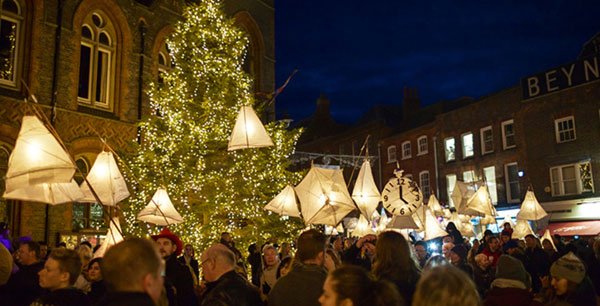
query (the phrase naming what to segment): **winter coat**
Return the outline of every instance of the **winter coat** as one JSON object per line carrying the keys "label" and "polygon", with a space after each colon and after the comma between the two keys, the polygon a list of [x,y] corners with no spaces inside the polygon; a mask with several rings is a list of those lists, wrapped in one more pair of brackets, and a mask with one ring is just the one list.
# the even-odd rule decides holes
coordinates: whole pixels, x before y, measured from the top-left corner
{"label": "winter coat", "polygon": [[10,277],[5,287],[1,289],[0,300],[4,303],[6,300],[6,305],[16,306],[23,305],[28,305],[43,294],[44,292],[39,284],[39,277],[38,272],[44,268],[44,262],[39,262],[28,266],[21,266],[18,272],[17,272]]}
{"label": "winter coat", "polygon": [[74,287],[70,287],[68,288],[60,289],[48,292],[35,300],[34,302],[29,305],[33,306],[87,306],[91,305],[90,299],[80,290]]}
{"label": "winter coat", "polygon": [[473,279],[477,287],[478,293],[479,291],[480,296],[484,297],[486,292],[490,289],[491,284],[494,279],[494,275],[495,271],[489,266],[484,270],[477,265],[473,265]]}
{"label": "winter coat", "polygon": [[87,293],[87,294],[91,301],[94,306],[96,304],[106,295],[107,291],[106,283],[102,280],[101,281],[93,282],[91,284],[91,289],[89,293]]}
{"label": "winter coat", "polygon": [[[197,282],[199,278],[199,265],[198,261],[194,258],[190,258],[189,266],[190,266],[194,274],[194,276],[196,279]],[[183,255],[178,258],[179,262],[183,264],[183,265],[187,265],[185,259],[185,258]]]}
{"label": "winter coat", "polygon": [[550,260],[548,254],[538,247],[532,249],[528,248],[525,253],[527,258],[527,262],[524,267],[531,276],[532,282],[532,288],[534,294],[540,291],[541,285],[540,277],[544,276],[549,275],[550,265],[551,265]]}
{"label": "winter coat", "polygon": [[149,295],[143,292],[108,292],[101,300],[96,306],[156,306],[154,302]]}
{"label": "winter coat", "polygon": [[[194,294],[193,277],[191,271],[187,266],[182,264],[176,259],[175,255],[171,255],[166,261],[165,277],[164,284],[167,291],[173,292],[172,287],[174,287],[175,298],[178,306],[193,306],[197,305],[197,299],[195,293]],[[173,305],[172,300],[170,304]]]}
{"label": "winter coat", "polygon": [[320,306],[318,300],[322,292],[323,285],[327,276],[326,270],[320,266],[312,264],[305,264],[294,261],[292,269],[289,273],[277,281],[271,291],[268,298],[268,306]]}
{"label": "winter coat", "polygon": [[260,306],[264,305],[261,299],[257,288],[253,286],[245,279],[233,270],[231,270],[221,276],[218,280],[207,284],[207,288],[202,299],[201,306],[226,305],[253,306]]}

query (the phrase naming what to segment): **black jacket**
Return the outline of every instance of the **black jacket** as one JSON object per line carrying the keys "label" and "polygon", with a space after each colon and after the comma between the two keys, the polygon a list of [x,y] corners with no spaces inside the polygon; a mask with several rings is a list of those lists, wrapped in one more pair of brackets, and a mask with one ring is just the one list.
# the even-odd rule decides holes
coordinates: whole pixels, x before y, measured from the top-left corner
{"label": "black jacket", "polygon": [[289,273],[277,281],[269,294],[268,301],[268,306],[279,306],[283,305],[288,306],[320,306],[318,300],[322,292],[323,285],[327,276],[326,270],[320,266],[312,264],[305,264],[294,261],[292,269]]}
{"label": "black jacket", "polygon": [[[194,290],[192,274],[187,266],[180,263],[174,255],[171,255],[166,261],[165,279],[164,284],[167,291],[174,292],[171,287],[175,287],[175,298],[178,306],[194,306],[198,304]],[[174,305],[173,301],[171,300],[169,305]]]}
{"label": "black jacket", "polygon": [[50,291],[35,300],[31,305],[32,306],[87,306],[91,305],[90,299],[80,290],[73,287],[68,288],[60,289],[54,291]]}
{"label": "black jacket", "polygon": [[[190,265],[195,275],[197,281],[199,278],[199,266],[198,262],[195,258],[191,258],[190,261]],[[178,260],[184,265],[186,265],[185,259],[183,255],[178,258]]]}
{"label": "black jacket", "polygon": [[102,279],[101,281],[93,282],[91,284],[91,291],[86,294],[89,298],[92,304],[93,305],[97,304],[107,293],[107,289],[106,284]]}
{"label": "black jacket", "polygon": [[486,293],[490,288],[490,286],[495,277],[495,270],[493,270],[488,266],[486,270],[482,270],[476,263],[473,267],[473,279],[479,293],[481,297],[484,297]]}
{"label": "black jacket", "polygon": [[101,300],[96,306],[156,306],[154,302],[149,295],[143,292],[108,292]]}
{"label": "black jacket", "polygon": [[44,292],[39,284],[39,277],[38,272],[44,268],[44,262],[40,262],[27,266],[21,266],[18,272],[12,275],[5,286],[1,289],[0,300],[5,301],[7,305],[12,305],[16,306],[23,305],[28,305],[43,294]]}
{"label": "black jacket", "polygon": [[233,270],[232,270],[222,275],[216,282],[207,283],[207,288],[203,296],[201,306],[226,305],[253,306],[260,306],[264,305],[260,297],[258,289],[250,284],[249,282]]}
{"label": "black jacket", "polygon": [[370,258],[366,256],[363,258],[361,254],[361,248],[359,248],[354,244],[343,253],[342,259],[343,263],[348,264],[360,266],[369,271],[371,271],[372,264]]}
{"label": "black jacket", "polygon": [[533,293],[538,293],[541,287],[541,282],[539,278],[543,276],[549,275],[550,265],[551,267],[549,255],[537,246],[533,249],[528,248],[525,252],[527,259],[527,263],[525,267],[527,271],[531,276],[532,280],[532,289]]}

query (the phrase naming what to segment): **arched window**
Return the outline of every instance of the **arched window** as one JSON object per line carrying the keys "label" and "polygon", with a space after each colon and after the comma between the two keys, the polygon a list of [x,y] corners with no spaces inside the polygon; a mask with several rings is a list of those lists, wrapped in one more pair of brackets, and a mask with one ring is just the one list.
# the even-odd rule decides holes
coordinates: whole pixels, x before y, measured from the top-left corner
{"label": "arched window", "polygon": [[172,66],[172,60],[170,55],[170,51],[166,42],[163,42],[159,51],[158,56],[158,81],[161,85],[163,83],[163,79],[162,74],[166,73],[170,71]]}
{"label": "arched window", "polygon": [[[87,229],[96,229],[105,228],[106,226],[102,205],[98,203],[84,203],[74,202],[72,210],[72,229],[75,231]],[[83,157],[76,158],[76,165],[81,171],[83,175],[87,175],[90,168],[88,161]],[[74,178],[78,184],[81,184],[84,180],[82,175],[77,171]]]}
{"label": "arched window", "polygon": [[23,8],[19,1],[13,0],[2,0],[2,3],[0,11],[0,84],[4,84],[14,86],[17,84],[17,74],[21,59],[19,55],[21,42],[23,18]]}
{"label": "arched window", "polygon": [[106,16],[100,12],[93,12],[85,18],[81,30],[80,63],[79,70],[78,101],[80,104],[111,111],[115,74],[114,62],[115,64],[116,34],[115,29]]}

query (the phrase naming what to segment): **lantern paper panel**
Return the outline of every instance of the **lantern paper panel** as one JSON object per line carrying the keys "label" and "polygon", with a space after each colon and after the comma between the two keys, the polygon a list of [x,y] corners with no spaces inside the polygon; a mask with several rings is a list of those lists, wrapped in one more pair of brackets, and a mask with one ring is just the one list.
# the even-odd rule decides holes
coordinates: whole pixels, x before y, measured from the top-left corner
{"label": "lantern paper panel", "polygon": [[475,194],[477,190],[476,186],[476,182],[467,183],[460,181],[456,181],[455,186],[451,195],[454,204],[457,212],[460,214],[475,216],[482,216],[485,214],[475,210],[469,208],[467,204],[472,198]]}
{"label": "lantern paper panel", "polygon": [[294,188],[290,185],[288,185],[272,200],[263,208],[266,210],[268,210],[283,216],[300,217],[300,212],[298,208],[298,204],[295,193]]}
{"label": "lantern paper panel", "polygon": [[424,240],[429,240],[441,237],[447,236],[448,234],[447,232],[442,229],[441,225],[433,215],[429,209],[425,209],[425,233]]}
{"label": "lantern paper panel", "polygon": [[380,200],[380,194],[373,178],[370,162],[365,160],[362,165],[356,180],[352,194],[352,198],[356,203],[362,215],[364,215],[369,221],[373,220],[372,215],[376,210]]}
{"label": "lantern paper panel", "polygon": [[539,220],[547,216],[546,212],[541,206],[537,200],[533,191],[532,190],[528,190],[519,212],[516,217],[518,219],[529,220],[534,221]]}
{"label": "lantern paper panel", "polygon": [[540,240],[541,240],[542,244],[545,239],[548,239],[550,242],[552,246],[555,251],[558,251],[556,246],[554,242],[550,233],[549,229],[546,229],[546,230],[544,234]]}
{"label": "lantern paper panel", "polygon": [[438,200],[433,193],[432,193],[427,203],[428,207],[431,209],[435,216],[442,217],[444,216],[444,212]]}
{"label": "lantern paper panel", "polygon": [[6,193],[2,196],[7,199],[13,199],[17,200],[38,202],[55,205],[73,202],[77,201],[84,196],[76,182],[73,180],[68,183],[39,184],[4,192]]}
{"label": "lantern paper panel", "polygon": [[487,216],[495,216],[496,212],[492,205],[490,196],[486,186],[484,185],[479,187],[476,193],[467,201],[466,208],[470,210],[476,211],[477,213],[486,215]]}
{"label": "lantern paper panel", "polygon": [[250,148],[257,148],[273,146],[274,145],[264,126],[251,106],[242,106],[240,110],[231,135],[228,146],[228,151]]}
{"label": "lantern paper panel", "polygon": [[118,217],[114,217],[110,223],[110,226],[105,238],[99,249],[94,253],[94,258],[103,257],[105,253],[108,249],[114,245],[119,243],[124,240],[121,234],[121,229]]}
{"label": "lantern paper panel", "polygon": [[183,219],[174,207],[165,189],[160,186],[146,207],[138,214],[137,219],[146,222],[162,226],[166,226],[171,224],[175,224],[183,222]]}
{"label": "lantern paper panel", "polygon": [[[119,169],[112,153],[104,151],[98,155],[87,177],[87,181],[91,184],[93,188],[103,205],[114,206],[121,201],[127,198],[130,194],[128,190],[127,185]],[[85,197],[78,201],[92,203],[97,202],[96,198],[93,195],[87,183],[84,181],[80,186]]]}
{"label": "lantern paper panel", "polygon": [[529,220],[521,219],[517,219],[517,222],[514,229],[512,236],[513,239],[522,239],[526,236],[530,234],[535,235],[528,221]]}
{"label": "lantern paper panel", "polygon": [[386,228],[391,229],[419,229],[419,227],[412,216],[404,216],[394,215],[391,219],[391,221],[387,224]]}
{"label": "lantern paper panel", "polygon": [[361,214],[355,229],[352,232],[351,236],[356,237],[361,237],[365,236],[369,234],[376,234],[374,230],[372,229],[370,224],[368,220]]}

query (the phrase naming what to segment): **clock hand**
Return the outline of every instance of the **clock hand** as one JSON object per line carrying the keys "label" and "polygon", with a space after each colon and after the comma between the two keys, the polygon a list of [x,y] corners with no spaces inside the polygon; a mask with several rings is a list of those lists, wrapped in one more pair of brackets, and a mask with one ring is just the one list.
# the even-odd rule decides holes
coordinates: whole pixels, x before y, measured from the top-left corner
{"label": "clock hand", "polygon": [[400,185],[399,188],[399,199],[403,201],[405,204],[409,204],[408,203],[407,201],[403,199],[402,194],[403,194],[402,189],[402,185]]}

